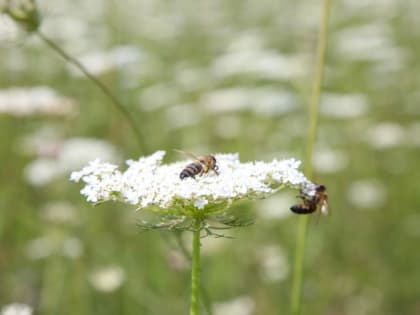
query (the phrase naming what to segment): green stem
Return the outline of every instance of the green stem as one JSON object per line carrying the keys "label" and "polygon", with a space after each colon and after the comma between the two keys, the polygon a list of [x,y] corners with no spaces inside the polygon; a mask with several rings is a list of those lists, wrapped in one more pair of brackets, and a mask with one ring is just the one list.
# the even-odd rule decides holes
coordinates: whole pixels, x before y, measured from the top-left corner
{"label": "green stem", "polygon": [[[309,110],[310,114],[310,126],[308,130],[304,173],[310,179],[313,175],[313,169],[312,164],[313,150],[316,139],[318,124],[319,108],[324,71],[327,42],[329,10],[330,5],[328,0],[323,0],[322,14],[318,39],[316,66],[314,81],[312,86],[311,101]],[[305,253],[309,216],[301,216],[299,222],[299,227],[296,244],[294,268],[291,302],[291,315],[299,315],[301,312],[301,301],[303,277],[303,269]]]}
{"label": "green stem", "polygon": [[[208,293],[205,287],[201,284],[200,286],[200,290],[202,305],[206,311],[207,315],[212,315],[213,313],[212,307],[212,303]],[[188,250],[185,246],[181,236],[181,233],[175,233],[175,238],[177,242],[179,248],[184,256],[185,257],[191,262],[192,258]]]}
{"label": "green stem", "polygon": [[132,115],[116,96],[112,93],[110,89],[96,77],[91,73],[89,72],[87,68],[76,59],[69,54],[62,48],[56,43],[45,35],[39,30],[36,30],[36,33],[42,41],[48,45],[52,49],[68,62],[75,66],[103,92],[117,109],[120,111],[125,118],[132,129],[136,137],[142,152],[146,151],[144,138],[139,128]]}
{"label": "green stem", "polygon": [[200,279],[200,234],[201,219],[197,218],[196,219],[194,226],[192,249],[192,261],[191,284],[191,298],[190,315],[199,315],[199,301]]}

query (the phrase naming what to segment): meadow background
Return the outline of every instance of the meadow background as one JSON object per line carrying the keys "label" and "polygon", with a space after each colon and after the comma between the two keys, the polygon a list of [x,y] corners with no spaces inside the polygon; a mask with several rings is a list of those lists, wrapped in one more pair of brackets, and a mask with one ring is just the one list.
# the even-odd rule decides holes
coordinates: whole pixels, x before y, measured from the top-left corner
{"label": "meadow background", "polygon": [[[171,150],[178,148],[199,154],[210,152],[239,152],[242,161],[294,157],[303,159],[308,122],[307,109],[312,79],[321,1],[221,1],[106,0],[68,1],[38,1],[42,18],[41,30],[77,59],[111,89],[127,107],[143,136],[139,142],[125,119],[91,81],[68,64],[38,38],[19,31],[7,17],[0,15],[0,307],[16,302],[29,304],[36,314],[174,314],[187,314],[189,302],[189,265],[171,232],[140,232],[135,222],[142,216],[127,205],[106,203],[92,208],[79,193],[81,185],[69,182],[69,174],[96,157],[123,165],[125,160],[167,149],[167,161],[184,159]],[[388,0],[336,0],[331,5],[327,61],[319,129],[314,159],[315,181],[327,185],[333,216],[310,219],[303,291],[303,314],[317,315],[420,314],[420,213],[419,157],[420,139],[420,1]],[[235,239],[203,238],[202,281],[209,294],[215,315],[288,314],[290,302],[291,276],[298,217],[287,209],[296,202],[294,191],[282,191],[272,199],[238,204],[238,210],[255,215],[255,225],[226,232]]]}

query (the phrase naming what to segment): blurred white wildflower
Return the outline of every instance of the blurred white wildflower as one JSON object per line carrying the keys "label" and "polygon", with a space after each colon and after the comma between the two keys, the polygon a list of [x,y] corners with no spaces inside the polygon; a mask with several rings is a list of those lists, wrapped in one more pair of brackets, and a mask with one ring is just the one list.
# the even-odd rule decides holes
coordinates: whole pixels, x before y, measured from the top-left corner
{"label": "blurred white wildflower", "polygon": [[386,23],[372,23],[364,25],[347,28],[335,33],[336,50],[344,60],[365,61],[374,62],[387,70],[399,69],[404,65],[407,55],[406,51],[395,44],[392,39],[392,29]]}
{"label": "blurred white wildflower", "polygon": [[169,164],[162,164],[162,160],[165,155],[165,151],[158,151],[152,155],[141,158],[137,161],[127,160],[128,168],[125,172],[120,172],[117,166],[109,163],[104,163],[97,159],[81,170],[71,174],[71,180],[76,182],[83,181],[86,185],[81,191],[88,201],[94,203],[112,200],[117,200],[138,206],[138,208],[155,207],[169,211],[179,211],[185,215],[193,213],[198,209],[204,209],[211,212],[218,206],[223,209],[230,205],[234,200],[263,198],[273,194],[278,190],[286,186],[295,189],[304,189],[309,194],[314,193],[315,185],[309,181],[298,169],[300,162],[294,159],[282,160],[274,160],[268,163],[260,161],[241,163],[238,154],[215,154],[220,175],[211,172],[195,179],[191,178],[180,180],[179,174],[190,161],[185,161]]}
{"label": "blurred white wildflower", "polygon": [[179,271],[186,270],[190,267],[190,262],[186,256],[180,251],[178,250],[172,249],[167,252],[166,256],[166,260],[169,267],[174,270]]}
{"label": "blurred white wildflower", "polygon": [[41,236],[31,240],[26,244],[25,248],[25,252],[27,257],[32,260],[37,260],[44,259],[52,255],[58,255],[73,259],[80,257],[83,253],[83,245],[80,239],[74,237],[70,237],[66,238],[56,237],[50,234],[50,235]]}
{"label": "blurred white wildflower", "polygon": [[238,111],[251,111],[263,116],[283,115],[288,113],[296,108],[296,100],[293,94],[287,91],[271,88],[256,88],[252,89],[246,88],[227,88],[225,89],[215,90],[203,96],[200,102],[207,111],[216,113]]}
{"label": "blurred white wildflower", "polygon": [[342,170],[346,168],[348,164],[348,156],[345,152],[337,150],[327,149],[321,149],[314,152],[313,160],[314,168],[317,172],[324,173],[334,173]]}
{"label": "blurred white wildflower", "polygon": [[241,122],[240,118],[236,115],[225,115],[218,117],[218,118],[215,122],[215,132],[220,138],[227,139],[232,139],[239,135],[241,131]]}
{"label": "blurred white wildflower", "polygon": [[76,113],[76,104],[74,100],[58,95],[55,91],[48,87],[40,86],[39,87],[21,88],[14,87],[6,89],[0,90],[0,112],[8,113],[13,115],[20,116],[38,115],[42,114],[49,115],[58,115],[62,116]]}
{"label": "blurred white wildflower", "polygon": [[367,132],[366,140],[373,148],[378,149],[386,149],[400,146],[404,144],[405,140],[405,131],[403,127],[399,124],[392,122],[384,122],[371,126]]}
{"label": "blurred white wildflower", "polygon": [[1,310],[0,315],[32,315],[33,311],[32,307],[26,304],[20,303],[15,303],[7,305],[6,305],[1,308]]}
{"label": "blurred white wildflower", "polygon": [[52,240],[50,238],[43,236],[44,237],[39,237],[31,240],[26,244],[25,249],[26,254],[29,259],[36,260],[45,258],[49,256],[53,253],[54,249],[54,245]]}
{"label": "blurred white wildflower", "polygon": [[180,105],[175,105],[168,108],[165,113],[167,125],[172,129],[176,129],[183,128],[189,126],[198,124],[201,120],[201,116],[199,110],[198,112],[197,107],[190,104],[178,104]]}
{"label": "blurred white wildflower", "polygon": [[96,290],[104,292],[112,292],[116,290],[124,283],[125,279],[125,272],[121,267],[117,266],[108,266],[110,267],[105,267],[95,270],[90,274],[89,279],[90,283]]}
{"label": "blurred white wildflower", "polygon": [[361,180],[353,182],[350,186],[348,190],[347,196],[349,201],[355,206],[359,208],[374,209],[379,208],[385,204],[387,197],[387,192],[383,184],[377,180],[371,179]]}
{"label": "blurred white wildflower", "polygon": [[174,87],[168,84],[161,83],[152,85],[143,89],[139,97],[140,105],[144,111],[153,111],[172,104],[180,99],[180,94],[178,90]]}
{"label": "blurred white wildflower", "polygon": [[[202,248],[201,247],[201,252],[203,256],[208,256],[213,257],[218,253],[219,253],[225,249],[228,245],[229,244],[222,239],[222,238],[209,237],[205,237],[200,240],[200,241]],[[184,233],[188,236],[191,236],[191,233]],[[188,240],[191,242],[187,243],[188,244],[192,244],[192,240]]]}
{"label": "blurred white wildflower", "polygon": [[340,11],[343,13],[348,15],[350,11],[350,13],[359,15],[366,13],[371,17],[376,15],[382,18],[387,14],[398,14],[398,3],[394,0],[380,0],[382,1],[374,0],[344,0],[343,2],[345,9]]}
{"label": "blurred white wildflower", "polygon": [[[0,43],[5,43],[12,42],[12,43],[18,39],[20,32],[18,27],[16,24],[10,17],[0,13]],[[1,5],[0,8],[1,10]]]}
{"label": "blurred white wildflower", "polygon": [[[119,160],[116,150],[112,145],[105,141],[96,139],[82,138],[72,138],[65,141],[52,140],[49,144],[48,142],[39,144],[44,147],[53,148],[55,152],[51,150],[49,155],[40,157],[29,164],[25,169],[25,179],[31,184],[37,186],[42,186],[48,184],[55,179],[68,173],[74,169],[82,166],[89,161],[99,156],[104,159],[115,161]],[[46,151],[39,148],[36,148],[40,152]]]}
{"label": "blurred white wildflower", "polygon": [[215,315],[227,315],[225,314],[234,315],[250,315],[255,314],[255,302],[251,297],[247,296],[241,296],[232,300],[221,303],[216,303],[214,307]]}
{"label": "blurred white wildflower", "polygon": [[276,219],[282,219],[288,217],[293,213],[289,209],[291,205],[298,203],[300,201],[296,197],[297,193],[293,194],[280,194],[267,199],[261,201],[258,206],[258,215],[267,220],[271,222]]}
{"label": "blurred white wildflower", "polygon": [[320,109],[323,114],[336,118],[342,118],[342,119],[359,117],[366,114],[368,110],[368,102],[366,96],[359,94],[340,94],[324,93],[322,96]]}
{"label": "blurred white wildflower", "polygon": [[41,213],[41,217],[45,220],[51,223],[59,223],[64,224],[77,222],[79,219],[75,207],[70,203],[63,201],[58,201],[56,202],[50,202],[45,205],[42,209]]}
{"label": "blurred white wildflower", "polygon": [[229,52],[215,59],[215,60],[212,66],[212,71],[215,77],[227,77],[239,75],[251,75],[257,78],[276,80],[287,80],[294,77],[302,75],[304,73],[305,65],[305,59],[300,56],[288,56],[280,54],[274,51],[266,50],[243,50],[239,51]]}
{"label": "blurred white wildflower", "polygon": [[211,66],[211,70],[214,76],[223,78],[227,77],[248,75],[256,78],[276,80],[285,80],[302,75],[305,71],[306,58],[298,55],[284,55],[272,50],[266,49],[263,42],[264,34],[258,34],[258,32],[252,32],[246,31],[242,34],[237,34],[229,45],[226,53],[216,58]]}
{"label": "blurred white wildflower", "polygon": [[207,69],[201,68],[197,68],[193,66],[183,63],[181,63],[176,66],[174,77],[177,86],[179,86],[183,91],[188,92],[196,91],[204,89],[207,85],[211,84],[212,79],[209,74]]}
{"label": "blurred white wildflower", "polygon": [[288,276],[290,268],[289,267],[286,256],[282,249],[277,245],[267,245],[259,250],[258,257],[260,261],[261,269],[261,275],[264,280],[268,282],[277,282],[283,280]]}
{"label": "blurred white wildflower", "polygon": [[75,259],[79,257],[83,254],[84,247],[82,241],[78,238],[74,237],[70,237],[65,239],[64,239],[62,244],[61,253],[64,256],[73,259]]}
{"label": "blurred white wildflower", "polygon": [[[98,51],[89,53],[79,57],[78,60],[89,72],[95,75],[99,75],[116,69],[124,69],[129,67],[138,66],[141,58],[141,54],[139,49],[134,46],[127,45],[125,46],[118,46],[114,47],[108,51]],[[71,65],[71,73],[77,76],[85,76],[76,68]]]}

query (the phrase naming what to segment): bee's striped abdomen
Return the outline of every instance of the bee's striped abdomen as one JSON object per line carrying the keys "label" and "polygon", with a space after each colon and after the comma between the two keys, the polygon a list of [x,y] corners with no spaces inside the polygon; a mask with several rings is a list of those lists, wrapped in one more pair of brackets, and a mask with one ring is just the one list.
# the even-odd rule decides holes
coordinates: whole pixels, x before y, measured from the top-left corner
{"label": "bee's striped abdomen", "polygon": [[200,163],[192,163],[188,165],[187,165],[184,170],[180,173],[180,179],[183,180],[184,178],[191,177],[193,178],[202,171],[203,167]]}
{"label": "bee's striped abdomen", "polygon": [[316,208],[316,204],[300,204],[290,207],[290,209],[291,211],[298,214],[307,214],[315,212]]}

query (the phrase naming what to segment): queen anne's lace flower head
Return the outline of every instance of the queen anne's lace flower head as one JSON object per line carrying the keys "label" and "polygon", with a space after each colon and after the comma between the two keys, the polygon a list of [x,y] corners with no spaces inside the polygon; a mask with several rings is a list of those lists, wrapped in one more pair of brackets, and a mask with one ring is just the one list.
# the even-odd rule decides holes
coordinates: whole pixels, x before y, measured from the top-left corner
{"label": "queen anne's lace flower head", "polygon": [[179,174],[189,162],[185,161],[162,165],[162,161],[165,151],[158,151],[150,156],[142,157],[136,161],[131,160],[127,161],[128,168],[122,173],[117,166],[97,160],[90,162],[88,166],[71,174],[71,180],[76,182],[83,181],[85,185],[81,192],[89,202],[96,203],[112,200],[125,202],[136,206],[140,209],[145,208],[157,209],[169,213],[192,214],[199,210],[211,213],[224,209],[236,200],[265,198],[284,187],[302,190],[306,195],[315,195],[315,184],[311,183],[298,169],[300,162],[294,159],[274,160],[270,163],[259,161],[240,163],[238,154],[214,154],[217,161],[219,176],[211,171],[195,178],[180,179]]}

